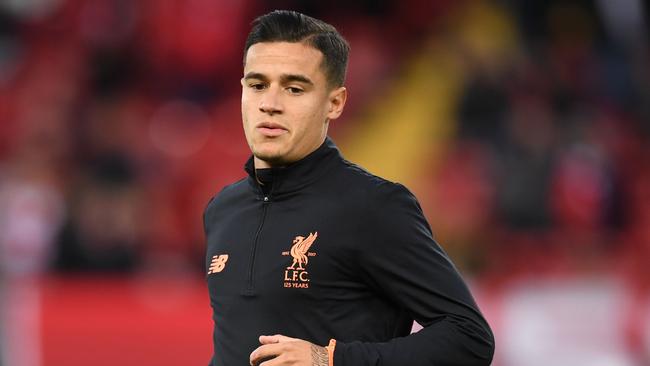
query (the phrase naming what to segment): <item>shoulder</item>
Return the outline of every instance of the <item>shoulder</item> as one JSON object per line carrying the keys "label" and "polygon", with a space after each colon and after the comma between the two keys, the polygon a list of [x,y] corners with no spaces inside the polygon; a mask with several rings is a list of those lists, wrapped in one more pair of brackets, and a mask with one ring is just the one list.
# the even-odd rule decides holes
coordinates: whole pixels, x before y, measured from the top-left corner
{"label": "shoulder", "polygon": [[225,186],[215,195],[211,198],[206,207],[205,212],[207,214],[211,211],[216,210],[219,206],[226,207],[232,203],[237,201],[240,197],[246,191],[247,187],[247,178],[243,178],[238,181],[231,184]]}
{"label": "shoulder", "polygon": [[416,243],[431,243],[433,234],[430,226],[415,195],[404,185],[373,174],[355,164],[345,161],[345,169],[346,181],[352,188],[350,192],[354,192],[358,205],[351,209],[359,209],[355,213],[358,217],[360,228],[370,235],[371,239],[363,242],[369,244],[374,251],[380,248],[399,248]]}
{"label": "shoulder", "polygon": [[371,173],[359,166],[343,159],[344,168],[342,169],[344,177],[340,178],[348,194],[354,195],[354,200],[359,204],[358,208],[361,210],[363,221],[369,224],[377,231],[397,227],[401,225],[408,226],[415,224],[421,225],[430,232],[430,228],[424,216],[422,208],[415,195],[404,185],[398,182],[394,182]]}
{"label": "shoulder", "polygon": [[345,185],[350,188],[360,191],[369,199],[380,204],[384,204],[398,200],[415,200],[415,197],[407,187],[400,183],[391,181],[387,179],[371,173],[358,165],[346,160],[342,160],[343,166],[342,172]]}

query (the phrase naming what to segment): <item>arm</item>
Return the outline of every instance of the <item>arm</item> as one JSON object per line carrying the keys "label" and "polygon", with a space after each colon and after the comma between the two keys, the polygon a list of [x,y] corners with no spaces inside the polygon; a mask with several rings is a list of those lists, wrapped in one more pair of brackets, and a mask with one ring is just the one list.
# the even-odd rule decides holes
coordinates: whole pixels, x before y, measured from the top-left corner
{"label": "arm", "polygon": [[338,342],[334,354],[335,366],[466,365],[490,365],[494,350],[494,339],[489,326],[478,309],[466,285],[445,253],[434,240],[429,226],[415,197],[404,186],[388,184],[388,193],[381,199],[373,200],[374,207],[370,207],[367,232],[375,234],[364,244],[359,259],[363,278],[374,290],[387,296],[408,311],[424,328],[417,333],[380,343],[351,342],[347,343]]}

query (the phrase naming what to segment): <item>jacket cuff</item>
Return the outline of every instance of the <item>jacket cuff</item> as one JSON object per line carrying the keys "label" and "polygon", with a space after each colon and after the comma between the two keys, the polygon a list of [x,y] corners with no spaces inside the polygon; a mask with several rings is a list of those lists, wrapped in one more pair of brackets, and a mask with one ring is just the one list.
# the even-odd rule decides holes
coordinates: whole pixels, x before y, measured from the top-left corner
{"label": "jacket cuff", "polygon": [[328,365],[330,366],[334,366],[334,353],[336,346],[336,340],[334,339],[330,339],[328,346],[324,347],[327,349],[328,355]]}

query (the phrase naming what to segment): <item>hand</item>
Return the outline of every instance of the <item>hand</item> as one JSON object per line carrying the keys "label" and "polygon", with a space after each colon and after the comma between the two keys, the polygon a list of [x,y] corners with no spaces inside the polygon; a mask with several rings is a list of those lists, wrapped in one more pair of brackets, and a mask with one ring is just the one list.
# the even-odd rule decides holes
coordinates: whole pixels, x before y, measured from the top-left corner
{"label": "hand", "polygon": [[250,362],[251,366],[328,366],[328,353],[326,348],[311,343],[300,339],[292,338],[281,335],[274,335],[272,336],[260,336],[259,340],[262,345],[252,352],[250,356]]}

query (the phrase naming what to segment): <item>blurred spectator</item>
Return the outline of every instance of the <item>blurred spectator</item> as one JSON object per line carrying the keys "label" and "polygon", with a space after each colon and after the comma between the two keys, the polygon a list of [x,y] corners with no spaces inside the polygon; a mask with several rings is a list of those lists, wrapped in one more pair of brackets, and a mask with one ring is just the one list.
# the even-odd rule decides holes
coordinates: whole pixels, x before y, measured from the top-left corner
{"label": "blurred spectator", "polygon": [[423,210],[429,214],[433,231],[440,242],[444,244],[446,249],[460,264],[468,272],[482,272],[488,243],[493,239],[489,233],[494,222],[493,218],[495,210],[496,196],[496,185],[494,173],[494,154],[488,146],[470,140],[468,141],[459,141],[452,151],[448,152],[442,165],[434,176],[429,178],[431,186],[428,203]]}
{"label": "blurred spectator", "polygon": [[41,162],[30,160],[35,158],[26,156],[12,162],[12,166],[3,166],[3,173],[0,177],[0,230],[0,273],[12,276],[38,274],[47,271],[51,264],[52,255],[54,251],[55,238],[65,215],[65,206],[63,197],[47,176],[47,170],[42,170]]}
{"label": "blurred spectator", "polygon": [[500,158],[498,204],[500,214],[505,224],[514,229],[547,229],[550,222],[548,202],[549,194],[548,190],[554,155],[555,131],[552,112],[547,102],[540,98],[515,95],[512,109],[507,121],[504,143],[499,147]]}
{"label": "blurred spectator", "polygon": [[105,270],[122,271],[133,270],[140,262],[141,242],[140,223],[146,215],[141,208],[142,204],[132,168],[124,156],[116,152],[97,157],[92,160],[92,167],[87,177],[83,177],[75,187],[68,221],[61,234],[57,262],[57,268],[64,270]]}

